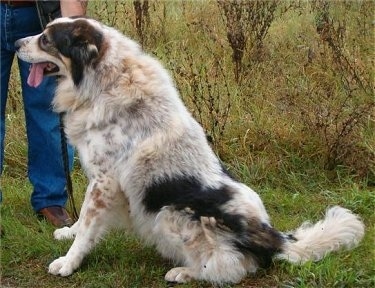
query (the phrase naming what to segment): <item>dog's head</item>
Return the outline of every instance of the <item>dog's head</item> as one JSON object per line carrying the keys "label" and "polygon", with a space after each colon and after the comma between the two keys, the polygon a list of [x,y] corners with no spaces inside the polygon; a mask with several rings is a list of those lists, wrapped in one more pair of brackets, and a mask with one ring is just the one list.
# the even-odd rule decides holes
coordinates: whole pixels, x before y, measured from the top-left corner
{"label": "dog's head", "polygon": [[48,24],[46,28],[42,33],[38,35],[20,39],[15,43],[18,57],[27,62],[32,63],[28,80],[29,85],[35,87],[40,84],[44,76],[53,75],[58,75],[67,77],[71,77],[75,85],[78,86],[82,80],[85,69],[89,67],[95,68],[95,66],[101,56],[101,49],[103,45],[103,36],[99,23],[93,20],[85,18],[59,18]]}

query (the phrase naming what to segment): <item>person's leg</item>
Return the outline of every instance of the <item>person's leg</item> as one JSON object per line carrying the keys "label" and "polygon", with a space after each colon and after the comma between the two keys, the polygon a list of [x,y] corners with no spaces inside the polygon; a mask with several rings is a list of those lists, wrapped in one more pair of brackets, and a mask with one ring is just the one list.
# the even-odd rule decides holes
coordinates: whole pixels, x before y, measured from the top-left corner
{"label": "person's leg", "polygon": [[[64,172],[61,145],[61,137],[59,129],[59,115],[52,111],[51,102],[55,92],[56,80],[54,77],[46,77],[40,86],[36,88],[28,86],[27,79],[29,72],[30,64],[19,60],[19,67],[22,85],[22,91],[25,109],[25,113],[28,144],[28,173],[30,181],[34,188],[31,199],[32,208],[37,212],[44,208],[54,206],[65,206],[67,195],[65,188],[66,184],[66,178]],[[37,13],[35,6],[31,8],[14,9],[15,16],[13,20],[14,30],[20,33],[15,33],[17,39],[40,33],[41,30]],[[72,167],[73,157],[73,150],[70,146],[68,149],[70,168]]]}
{"label": "person's leg", "polygon": [[[7,99],[8,90],[8,86],[10,75],[11,68],[14,57],[14,52],[8,50],[8,43],[7,41],[8,37],[7,28],[10,24],[7,15],[7,11],[5,7],[1,6],[0,25],[1,49],[0,56],[1,54],[0,63],[0,72],[1,76],[0,85],[0,176],[3,170],[4,154],[5,125],[5,111]],[[0,204],[2,201],[2,188],[0,185]]]}
{"label": "person's leg", "polygon": [[1,39],[1,49],[0,72],[1,76],[0,89],[0,176],[3,170],[4,152],[5,124],[5,111],[7,99],[8,89],[8,83],[9,81],[11,68],[14,56],[14,52],[9,50],[9,46],[8,44],[9,34],[6,28],[10,25],[8,16],[5,7],[1,6],[1,14],[0,21],[1,29],[0,33]]}
{"label": "person's leg", "polygon": [[[28,172],[29,178],[34,187],[31,202],[35,211],[39,211],[43,208],[53,206],[59,206],[64,207],[67,199],[67,195],[65,190],[66,180],[63,163],[61,144],[61,137],[59,129],[60,124],[58,115],[52,111],[51,102],[54,95],[57,80],[53,77],[46,77],[38,88],[32,88],[26,84],[29,68],[29,64],[19,61],[24,99],[26,124],[28,141]],[[73,150],[69,148],[69,155],[70,167],[72,166]]]}
{"label": "person's leg", "polygon": [[0,154],[1,152],[0,161],[0,171],[2,172],[3,169],[4,151],[5,125],[5,113],[7,98],[9,76],[12,63],[13,55],[7,51],[1,48],[1,72],[0,95],[1,93],[0,100]]}

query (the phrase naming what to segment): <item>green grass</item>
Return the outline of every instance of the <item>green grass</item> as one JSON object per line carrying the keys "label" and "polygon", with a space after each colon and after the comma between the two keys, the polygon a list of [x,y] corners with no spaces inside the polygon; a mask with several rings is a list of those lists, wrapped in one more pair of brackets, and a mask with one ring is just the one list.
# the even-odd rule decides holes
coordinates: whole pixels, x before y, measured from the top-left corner
{"label": "green grass", "polygon": [[[227,40],[226,25],[215,1],[150,1],[148,24],[142,27],[144,49],[158,57],[171,72],[184,101],[214,140],[213,147],[232,173],[259,193],[264,201],[275,227],[283,231],[295,229],[304,221],[321,219],[327,206],[342,205],[360,215],[366,224],[366,234],[359,246],[353,250],[334,253],[319,262],[296,266],[283,262],[276,262],[270,269],[250,275],[237,285],[228,285],[223,287],[298,287],[302,288],[319,287],[375,287],[375,188],[375,132],[374,109],[367,111],[363,107],[374,107],[373,85],[366,82],[374,76],[373,19],[374,1],[330,1],[331,32],[344,24],[345,32],[340,39],[344,42],[342,53],[352,70],[336,61],[338,56],[316,31],[316,20],[325,13],[312,9],[313,1],[282,1],[263,43],[263,50],[253,52],[250,40],[243,57],[241,83],[237,83],[234,78],[231,48]],[[4,234],[1,238],[1,287],[131,287],[149,288],[168,287],[162,278],[174,264],[161,258],[152,247],[146,247],[135,237],[120,231],[113,231],[87,256],[82,265],[72,276],[65,278],[55,277],[47,273],[48,264],[54,259],[65,254],[71,245],[71,241],[55,241],[52,236],[54,228],[44,221],[38,220],[29,203],[32,188],[27,179],[27,150],[22,102],[18,76],[15,72],[11,78],[7,111],[7,132],[4,170],[0,180],[4,201],[0,204],[1,224]],[[119,29],[132,38],[141,40],[136,25],[133,1],[92,1],[88,14]],[[80,208],[86,183],[76,158],[73,180],[76,202]],[[327,158],[332,144],[339,151],[334,167],[326,171]],[[356,120],[353,130],[339,134],[346,121]],[[213,287],[210,283],[194,282],[179,287]],[[363,82],[353,81],[354,71]],[[226,120],[225,111],[229,103],[230,109]],[[291,8],[283,10],[289,3],[293,4]]]}
{"label": "green grass", "polygon": [[[4,234],[1,240],[1,279],[3,287],[164,287],[168,287],[163,278],[165,273],[173,267],[172,263],[161,258],[153,248],[144,246],[137,238],[122,231],[114,231],[107,235],[86,258],[81,267],[71,276],[65,279],[47,274],[48,264],[54,259],[65,254],[71,245],[71,241],[55,241],[52,236],[54,228],[43,220],[38,220],[29,203],[31,187],[25,178],[15,178],[6,173],[2,178],[3,195],[4,199],[1,205],[1,221]],[[228,285],[224,287],[371,287],[375,286],[374,238],[375,226],[375,193],[367,188],[361,188],[357,183],[349,181],[335,185],[324,183],[312,183],[296,180],[295,175],[291,175],[295,184],[288,188],[282,187],[278,188],[261,185],[256,188],[266,204],[274,226],[283,231],[287,231],[296,228],[305,220],[317,220],[321,218],[327,206],[341,205],[356,212],[363,218],[366,225],[366,236],[358,247],[350,251],[342,251],[329,255],[320,262],[297,266],[278,261],[268,271],[259,271],[254,275],[250,275],[237,285]],[[85,180],[78,167],[73,174],[77,205],[81,204]],[[179,287],[213,287],[209,283],[193,282]],[[246,183],[246,177],[242,177]]]}

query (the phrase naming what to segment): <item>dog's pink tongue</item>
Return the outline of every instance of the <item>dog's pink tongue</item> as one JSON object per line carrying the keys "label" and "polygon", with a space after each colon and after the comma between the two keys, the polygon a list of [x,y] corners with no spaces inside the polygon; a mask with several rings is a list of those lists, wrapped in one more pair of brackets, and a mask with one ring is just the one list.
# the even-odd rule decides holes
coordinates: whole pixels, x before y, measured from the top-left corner
{"label": "dog's pink tongue", "polygon": [[47,63],[35,63],[31,65],[30,73],[28,78],[27,81],[28,85],[32,87],[36,87],[40,85],[43,79],[43,73],[44,69],[47,65]]}

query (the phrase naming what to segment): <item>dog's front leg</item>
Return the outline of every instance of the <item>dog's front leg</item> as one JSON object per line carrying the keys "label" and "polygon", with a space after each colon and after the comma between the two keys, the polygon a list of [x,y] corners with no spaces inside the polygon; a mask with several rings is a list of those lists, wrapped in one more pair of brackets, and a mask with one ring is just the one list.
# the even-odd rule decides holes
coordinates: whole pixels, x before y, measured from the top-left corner
{"label": "dog's front leg", "polygon": [[87,187],[83,203],[82,204],[80,213],[79,218],[71,227],[63,227],[55,230],[53,234],[54,238],[57,240],[69,239],[73,239],[77,233],[78,230],[83,218],[86,213],[87,208],[91,193],[92,190],[96,182],[95,181],[91,181]]}
{"label": "dog's front leg", "polygon": [[116,194],[120,192],[117,191],[118,187],[111,178],[104,179],[106,180],[101,179],[93,184],[91,189],[86,192],[84,204],[81,210],[80,218],[75,226],[69,229],[75,229],[76,235],[75,239],[66,256],[61,257],[52,262],[49,266],[49,273],[62,276],[69,276],[79,267],[83,259],[99,241],[110,225],[111,219],[111,215],[110,211],[115,204],[114,201]]}

